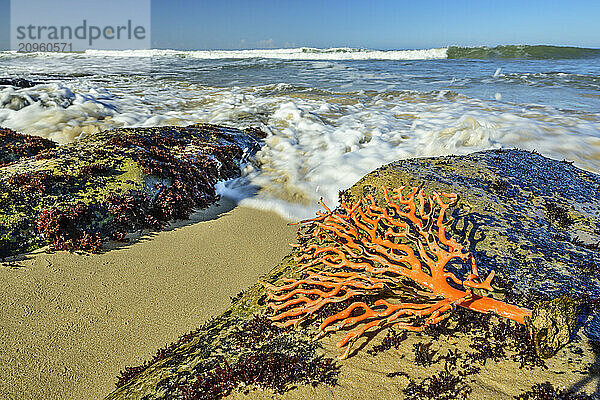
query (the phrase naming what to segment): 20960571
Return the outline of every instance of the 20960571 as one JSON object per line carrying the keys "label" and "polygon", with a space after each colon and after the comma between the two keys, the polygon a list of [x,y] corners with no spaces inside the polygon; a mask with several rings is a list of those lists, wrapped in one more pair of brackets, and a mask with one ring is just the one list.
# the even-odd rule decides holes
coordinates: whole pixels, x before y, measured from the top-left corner
{"label": "20960571", "polygon": [[19,42],[18,45],[18,52],[72,52],[72,43],[66,42],[60,42],[54,43],[50,42],[46,43],[44,42],[40,43],[34,42]]}

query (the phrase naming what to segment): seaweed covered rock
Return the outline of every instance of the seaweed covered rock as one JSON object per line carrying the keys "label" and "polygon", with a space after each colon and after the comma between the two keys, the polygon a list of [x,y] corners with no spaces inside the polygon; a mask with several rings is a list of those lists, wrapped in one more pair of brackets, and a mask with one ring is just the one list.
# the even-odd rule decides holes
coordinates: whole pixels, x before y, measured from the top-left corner
{"label": "seaweed covered rock", "polygon": [[517,396],[513,396],[515,400],[545,400],[549,399],[556,400],[592,400],[594,397],[584,394],[577,394],[567,390],[563,390],[556,388],[549,382],[545,382],[540,384],[534,384],[531,389]]}
{"label": "seaweed covered rock", "polygon": [[50,140],[41,137],[22,134],[6,129],[0,127],[0,167],[17,161],[22,158],[35,156],[46,150],[56,148],[57,144]]}
{"label": "seaweed covered rock", "polygon": [[241,130],[219,126],[201,124],[185,127],[125,128],[102,132],[63,146],[39,137],[24,135],[8,130],[0,130],[0,258],[28,251],[49,244],[55,250],[99,250],[106,239],[124,240],[127,233],[148,229],[160,229],[170,220],[187,218],[194,209],[203,208],[218,200],[214,185],[219,181],[239,176],[241,164],[258,149],[264,134],[258,129]]}
{"label": "seaweed covered rock", "polygon": [[207,322],[197,330],[181,337],[178,341],[158,350],[154,358],[140,366],[125,368],[116,382],[117,390],[107,398],[166,399],[174,398],[195,399],[219,399],[239,388],[246,391],[256,388],[267,389],[281,394],[298,384],[315,385],[321,384],[335,385],[340,368],[332,358],[323,356],[319,343],[310,340],[307,334],[279,328],[257,312],[260,307],[262,290],[256,286],[235,299],[227,312]]}
{"label": "seaweed covered rock", "polygon": [[481,275],[485,276],[492,270],[496,272],[496,284],[503,282],[501,290],[514,302],[532,308],[538,301],[549,300],[565,295],[586,300],[593,305],[600,297],[600,176],[579,169],[569,163],[549,159],[535,153],[517,150],[498,150],[473,153],[466,156],[453,156],[404,160],[394,162],[368,174],[342,195],[347,202],[371,193],[380,205],[386,201],[381,194],[381,186],[395,187],[400,184],[408,186],[421,186],[427,191],[450,192],[459,194],[459,207],[452,212],[454,221],[450,232],[460,240],[468,242],[468,249],[475,257]]}

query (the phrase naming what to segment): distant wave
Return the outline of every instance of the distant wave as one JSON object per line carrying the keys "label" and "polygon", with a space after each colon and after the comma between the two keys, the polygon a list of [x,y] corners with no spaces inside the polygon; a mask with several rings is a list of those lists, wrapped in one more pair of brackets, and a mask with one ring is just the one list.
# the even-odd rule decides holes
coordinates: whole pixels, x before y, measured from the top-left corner
{"label": "distant wave", "polygon": [[452,46],[447,49],[447,58],[452,59],[567,59],[590,58],[600,57],[600,49],[573,47],[538,45],[505,45],[493,47],[464,47]]}
{"label": "distant wave", "polygon": [[232,50],[187,51],[167,50],[157,50],[111,51],[89,50],[85,54],[95,55],[118,56],[140,56],[144,57],[161,56],[177,56],[204,59],[268,58],[296,60],[406,60],[449,59],[571,59],[600,57],[600,49],[539,45],[504,45],[493,47],[463,47],[455,46],[418,50],[378,50],[351,48],[330,48],[324,49],[301,47],[303,48],[279,49]]}
{"label": "distant wave", "polygon": [[38,55],[54,57],[84,56],[99,57],[175,57],[205,59],[250,59],[255,58],[293,60],[417,60],[440,59],[561,59],[600,58],[600,49],[539,45],[503,45],[494,47],[467,47],[453,46],[440,48],[405,50],[378,50],[342,47],[321,49],[305,47],[297,48],[273,49],[223,50],[173,50],[167,49],[131,50],[88,50],[83,53],[17,53],[12,51],[0,52],[0,56],[34,56]]}
{"label": "distant wave", "polygon": [[104,50],[87,50],[85,55],[104,56],[147,57],[176,56],[203,59],[229,59],[263,58],[296,60],[383,60],[407,60],[430,59],[445,59],[447,48],[439,48],[420,50],[377,50],[346,48],[335,48],[321,49],[302,47],[304,48],[274,49],[232,50],[209,50],[195,51],[161,50],[157,49],[147,50],[108,51]]}

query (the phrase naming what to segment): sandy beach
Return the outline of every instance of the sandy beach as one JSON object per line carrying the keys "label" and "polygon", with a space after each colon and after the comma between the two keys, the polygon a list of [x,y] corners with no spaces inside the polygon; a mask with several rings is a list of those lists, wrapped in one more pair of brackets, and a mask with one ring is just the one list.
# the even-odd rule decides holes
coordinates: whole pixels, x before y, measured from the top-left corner
{"label": "sandy beach", "polygon": [[152,356],[157,349],[198,327],[205,320],[224,311],[230,303],[230,298],[257,281],[260,275],[270,270],[289,250],[288,243],[295,240],[295,229],[274,213],[239,207],[223,201],[222,205],[194,215],[191,221],[174,225],[169,230],[146,236],[132,243],[101,254],[83,255],[60,252],[49,254],[39,251],[17,262],[18,267],[0,266],[0,399],[101,399],[112,391],[118,374],[126,366],[139,365]]}

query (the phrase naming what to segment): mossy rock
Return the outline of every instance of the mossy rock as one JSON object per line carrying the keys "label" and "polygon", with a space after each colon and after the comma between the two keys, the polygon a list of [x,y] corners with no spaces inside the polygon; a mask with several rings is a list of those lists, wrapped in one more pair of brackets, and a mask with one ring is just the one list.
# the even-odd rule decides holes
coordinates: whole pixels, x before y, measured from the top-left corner
{"label": "mossy rock", "polygon": [[0,258],[30,251],[50,243],[56,249],[79,250],[98,250],[104,240],[112,238],[122,240],[127,233],[145,229],[159,229],[169,220],[186,218],[194,209],[207,207],[218,199],[213,185],[218,181],[239,176],[241,164],[259,148],[264,133],[254,127],[244,130],[214,125],[200,124],[184,127],[125,128],[102,132],[62,146],[42,138],[20,134],[6,129],[0,129]]}
{"label": "mossy rock", "polygon": [[550,358],[559,350],[569,342],[577,321],[578,307],[577,303],[569,296],[562,296],[558,298],[550,301],[542,301],[534,308],[531,320],[531,326],[534,346],[538,355],[543,358]]}

